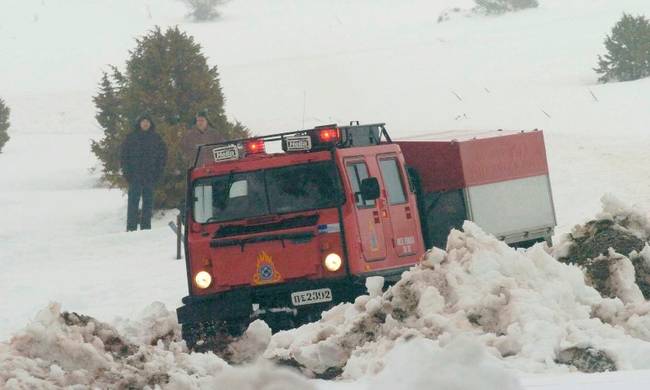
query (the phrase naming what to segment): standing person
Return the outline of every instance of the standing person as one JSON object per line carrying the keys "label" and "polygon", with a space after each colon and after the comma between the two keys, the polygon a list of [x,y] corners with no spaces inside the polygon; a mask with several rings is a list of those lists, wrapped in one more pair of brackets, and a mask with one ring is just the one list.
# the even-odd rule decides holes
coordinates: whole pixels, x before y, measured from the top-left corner
{"label": "standing person", "polygon": [[[201,111],[196,114],[193,125],[183,136],[181,140],[181,151],[187,167],[191,167],[194,163],[199,145],[217,143],[225,141],[225,137],[216,130],[210,123],[206,111]],[[201,158],[199,161],[203,161]]]}
{"label": "standing person", "polygon": [[[221,134],[211,125],[207,116],[207,109],[197,113],[193,121],[193,126],[185,132],[180,141],[180,148],[185,165],[188,169],[192,167],[196,159],[197,150],[200,145],[217,143],[225,141],[225,137]],[[186,205],[186,201],[184,198],[178,206],[180,213],[181,219],[185,224],[186,212],[185,214]],[[207,152],[203,152],[199,159],[199,163],[204,162],[205,156],[212,156]]]}
{"label": "standing person", "polygon": [[[167,156],[167,148],[161,137],[155,130],[155,124],[149,116],[144,115],[139,117],[132,132],[128,134],[121,146],[121,166],[123,174],[128,183],[127,231],[136,231],[139,223],[142,230],[151,228],[151,219],[152,215],[155,184],[159,181],[163,173]],[[138,222],[138,207],[142,198],[142,211],[141,220]]]}

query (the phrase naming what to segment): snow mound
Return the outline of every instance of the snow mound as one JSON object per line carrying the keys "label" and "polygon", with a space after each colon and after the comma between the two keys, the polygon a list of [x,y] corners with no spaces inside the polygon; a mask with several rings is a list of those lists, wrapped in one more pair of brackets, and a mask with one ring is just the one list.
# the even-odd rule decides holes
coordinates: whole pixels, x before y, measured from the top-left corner
{"label": "snow mound", "polygon": [[603,211],[593,220],[573,228],[572,232],[566,235],[554,251],[557,258],[564,262],[581,266],[585,271],[588,282],[604,296],[621,298],[624,302],[642,302],[646,299],[650,299],[650,247],[647,243],[650,239],[650,221],[645,214],[625,205],[612,195],[602,197]]}
{"label": "snow mound", "polygon": [[173,342],[177,342],[181,340],[181,331],[174,311],[168,311],[164,304],[160,302],[154,302],[145,308],[140,314],[138,320],[133,320],[118,318],[114,324],[118,332],[134,344],[155,345],[161,340],[166,346]]}
{"label": "snow mound", "polygon": [[[96,388],[119,389],[129,388],[146,389],[160,388],[178,390],[201,389],[266,389],[270,390],[291,389],[313,389],[312,385],[298,374],[263,361],[238,367],[231,367],[222,359],[211,353],[188,354],[184,342],[178,340],[178,327],[174,313],[167,311],[162,304],[153,304],[143,312],[143,317],[137,321],[119,321],[115,327],[100,322],[90,317],[61,311],[60,305],[53,303],[39,313],[34,321],[17,334],[7,343],[0,343],[0,388],[9,390],[30,388],[41,389],[71,388],[75,389]],[[260,340],[264,344],[265,324],[255,324],[239,342],[241,361],[252,357],[258,352]],[[123,329],[124,335],[117,331],[117,327]]]}
{"label": "snow mound", "polygon": [[[274,335],[264,357],[299,367],[307,374],[320,377],[358,378],[378,374],[390,367],[390,357],[396,347],[412,339],[427,340],[444,355],[452,350],[459,337],[472,340],[504,368],[532,372],[567,371],[578,370],[586,372],[650,368],[650,307],[632,287],[629,264],[621,265],[616,278],[619,282],[616,297],[604,297],[585,282],[585,277],[580,267],[559,262],[540,245],[527,250],[516,250],[488,235],[471,222],[466,222],[462,231],[451,231],[446,252],[435,248],[427,253],[421,264],[404,273],[401,280],[382,294],[373,294],[357,298],[354,303],[340,305],[325,313],[319,322]],[[376,291],[377,282],[368,284]]]}
{"label": "snow mound", "polygon": [[522,388],[515,376],[503,369],[496,358],[488,354],[480,344],[471,340],[461,338],[449,344],[446,348],[442,348],[434,341],[418,338],[397,346],[385,356],[386,368],[374,378],[370,382],[368,389],[381,390],[409,389],[414,390],[442,389],[451,390],[479,390],[490,389],[513,390]]}
{"label": "snow mound", "polygon": [[[171,389],[312,389],[315,383],[287,368],[272,363],[296,367],[309,377],[354,379],[365,378],[369,388],[386,389],[397,387],[465,389],[486,388],[521,389],[512,370],[535,373],[578,371],[591,372],[650,368],[650,302],[645,300],[639,282],[638,266],[650,267],[650,246],[646,245],[650,223],[641,214],[607,198],[604,211],[592,225],[579,227],[554,249],[539,245],[529,249],[512,249],[469,222],[449,235],[447,250],[435,248],[427,252],[419,265],[404,273],[398,283],[385,289],[382,277],[367,279],[368,294],[324,312],[320,321],[271,336],[271,329],[262,321],[253,322],[245,333],[228,345],[228,362],[212,353],[189,353],[181,338],[175,314],[160,303],[153,303],[135,319],[119,319],[110,325],[80,314],[63,312],[58,304],[52,304],[38,314],[32,322],[0,347],[0,389],[116,388]],[[573,262],[565,260],[577,253],[593,256]],[[598,236],[604,225],[608,235]],[[607,243],[632,245],[613,247]]]}

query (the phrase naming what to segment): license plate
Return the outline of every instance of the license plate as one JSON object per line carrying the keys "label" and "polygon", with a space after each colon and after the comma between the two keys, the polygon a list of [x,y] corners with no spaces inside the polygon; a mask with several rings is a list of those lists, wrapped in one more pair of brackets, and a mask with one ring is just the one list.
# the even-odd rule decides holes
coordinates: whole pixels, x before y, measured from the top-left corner
{"label": "license plate", "polygon": [[310,150],[312,145],[311,144],[311,138],[308,136],[296,136],[292,137],[285,138],[286,143],[286,147],[287,151],[301,151]]}
{"label": "license plate", "polygon": [[324,288],[322,289],[311,290],[305,291],[295,292],[291,294],[291,299],[294,306],[299,306],[332,301],[332,291],[328,288]]}

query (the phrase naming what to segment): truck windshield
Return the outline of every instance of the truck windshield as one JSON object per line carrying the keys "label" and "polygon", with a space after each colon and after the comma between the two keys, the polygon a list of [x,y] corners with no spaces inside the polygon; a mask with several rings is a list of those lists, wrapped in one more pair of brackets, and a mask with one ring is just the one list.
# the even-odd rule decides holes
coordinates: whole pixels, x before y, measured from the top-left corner
{"label": "truck windshield", "polygon": [[219,222],[249,218],[272,214],[290,213],[338,206],[343,200],[340,179],[335,164],[331,161],[312,163],[249,172],[235,173],[195,180],[193,190],[194,194],[193,211],[194,220],[200,223]]}

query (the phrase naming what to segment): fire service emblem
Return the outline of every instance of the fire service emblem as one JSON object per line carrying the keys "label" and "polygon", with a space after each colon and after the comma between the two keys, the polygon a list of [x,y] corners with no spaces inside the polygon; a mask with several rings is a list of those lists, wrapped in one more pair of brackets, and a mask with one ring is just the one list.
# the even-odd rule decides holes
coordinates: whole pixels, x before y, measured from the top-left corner
{"label": "fire service emblem", "polygon": [[253,277],[254,284],[259,285],[279,282],[282,280],[282,276],[275,268],[272,257],[264,251],[258,254],[257,261],[257,265],[256,272]]}

